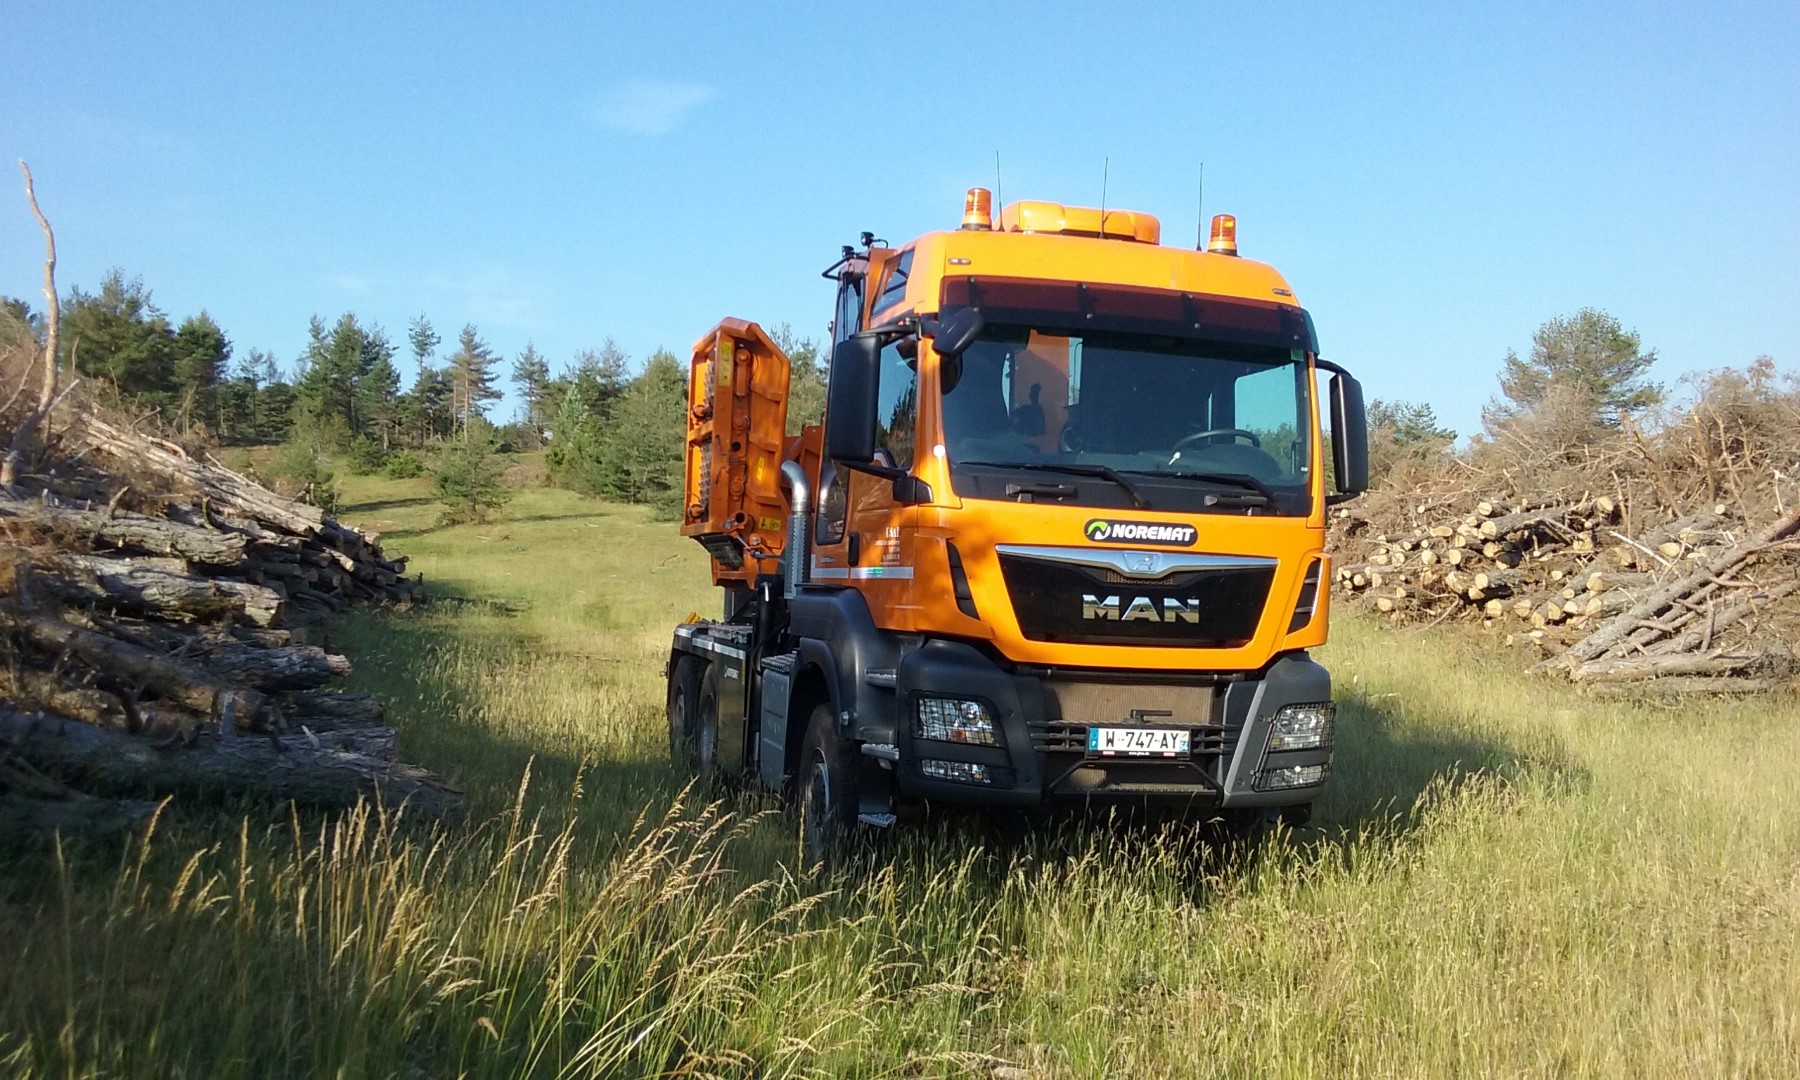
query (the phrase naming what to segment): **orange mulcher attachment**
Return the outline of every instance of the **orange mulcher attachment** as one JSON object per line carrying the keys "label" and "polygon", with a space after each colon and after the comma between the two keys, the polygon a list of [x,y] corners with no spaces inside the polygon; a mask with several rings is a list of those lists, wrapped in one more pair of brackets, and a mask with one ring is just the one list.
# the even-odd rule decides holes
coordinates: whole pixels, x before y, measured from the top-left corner
{"label": "orange mulcher attachment", "polygon": [[759,571],[776,572],[775,561],[784,547],[788,509],[779,486],[784,447],[790,360],[756,323],[726,318],[694,344],[689,378],[683,534],[698,540],[712,557],[714,584],[732,581],[753,584]]}

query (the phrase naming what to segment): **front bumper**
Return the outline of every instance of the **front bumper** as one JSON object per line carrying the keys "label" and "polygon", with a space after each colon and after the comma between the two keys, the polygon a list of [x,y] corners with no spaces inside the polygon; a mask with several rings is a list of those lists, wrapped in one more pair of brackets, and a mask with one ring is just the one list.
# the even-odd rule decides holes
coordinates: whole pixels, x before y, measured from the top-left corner
{"label": "front bumper", "polygon": [[[1276,807],[1311,803],[1329,775],[1331,748],[1270,753],[1267,749],[1270,723],[1282,706],[1331,701],[1329,673],[1302,652],[1285,654],[1257,672],[1209,686],[1153,682],[1157,673],[1023,674],[1005,670],[969,644],[936,639],[903,657],[897,671],[898,715],[896,783],[901,794],[936,802],[1018,807],[1067,802],[1110,802],[1205,808]],[[995,746],[915,738],[912,721],[920,696],[981,701],[992,714]],[[1096,725],[1170,726],[1189,730],[1189,753],[1183,758],[1097,758],[1087,755],[1088,727]],[[1322,765],[1317,783],[1278,790],[1258,790],[1258,774],[1273,769]]]}

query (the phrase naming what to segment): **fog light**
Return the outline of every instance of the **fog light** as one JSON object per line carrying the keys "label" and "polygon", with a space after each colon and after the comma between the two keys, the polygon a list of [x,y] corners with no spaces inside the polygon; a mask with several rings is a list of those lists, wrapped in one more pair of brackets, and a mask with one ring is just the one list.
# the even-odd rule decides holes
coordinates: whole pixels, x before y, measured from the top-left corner
{"label": "fog light", "polygon": [[1254,786],[1258,791],[1273,791],[1311,786],[1324,782],[1329,771],[1329,764],[1312,764],[1270,768],[1259,772]]}
{"label": "fog light", "polygon": [[1335,704],[1327,703],[1293,704],[1282,707],[1272,720],[1267,745],[1268,751],[1275,752],[1330,748],[1333,744]]}
{"label": "fog light", "polygon": [[986,784],[990,782],[989,768],[984,764],[934,759],[921,759],[920,764],[921,773],[928,778],[978,784]]}
{"label": "fog light", "polygon": [[992,715],[985,703],[975,700],[924,697],[917,699],[914,726],[914,738],[977,745],[996,745],[996,738]]}

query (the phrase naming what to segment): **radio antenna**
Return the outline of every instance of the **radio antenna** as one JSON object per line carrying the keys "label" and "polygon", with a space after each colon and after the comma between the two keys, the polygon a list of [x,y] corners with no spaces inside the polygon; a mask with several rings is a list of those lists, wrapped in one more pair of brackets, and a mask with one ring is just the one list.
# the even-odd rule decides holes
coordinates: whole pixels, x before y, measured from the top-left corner
{"label": "radio antenna", "polygon": [[1206,230],[1203,199],[1204,183],[1204,162],[1202,161],[1199,166],[1197,185],[1197,231],[1196,250],[1201,250],[1205,248]]}
{"label": "radio antenna", "polygon": [[995,204],[1002,213],[1004,209],[1004,203],[1001,185],[1001,170],[1000,153],[997,149],[995,153],[996,171]]}
{"label": "radio antenna", "polygon": [[1103,160],[1103,180],[1100,204],[1100,233],[1103,238],[1105,234],[1106,210],[1106,198],[1110,159],[1108,155]]}

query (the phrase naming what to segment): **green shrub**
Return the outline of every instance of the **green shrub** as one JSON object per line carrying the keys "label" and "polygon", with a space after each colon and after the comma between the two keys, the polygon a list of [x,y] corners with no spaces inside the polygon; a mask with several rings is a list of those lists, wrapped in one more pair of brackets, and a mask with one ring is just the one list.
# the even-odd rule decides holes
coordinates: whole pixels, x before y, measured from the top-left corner
{"label": "green shrub", "polygon": [[268,464],[268,473],[278,480],[278,490],[311,503],[328,512],[337,512],[341,498],[327,452],[319,443],[303,434],[297,434],[289,442],[284,443]]}
{"label": "green shrub", "polygon": [[444,524],[485,521],[489,510],[496,509],[510,500],[513,492],[501,483],[506,463],[493,451],[494,436],[492,426],[475,419],[470,423],[462,440],[444,453],[434,476],[434,496],[447,507],[442,520]]}
{"label": "green shrub", "polygon": [[425,471],[425,463],[420,457],[408,451],[398,451],[389,455],[382,469],[383,474],[390,479],[409,479],[421,476]]}
{"label": "green shrub", "polygon": [[347,463],[352,474],[360,476],[371,475],[384,469],[390,454],[378,441],[366,436],[359,436],[348,446]]}

